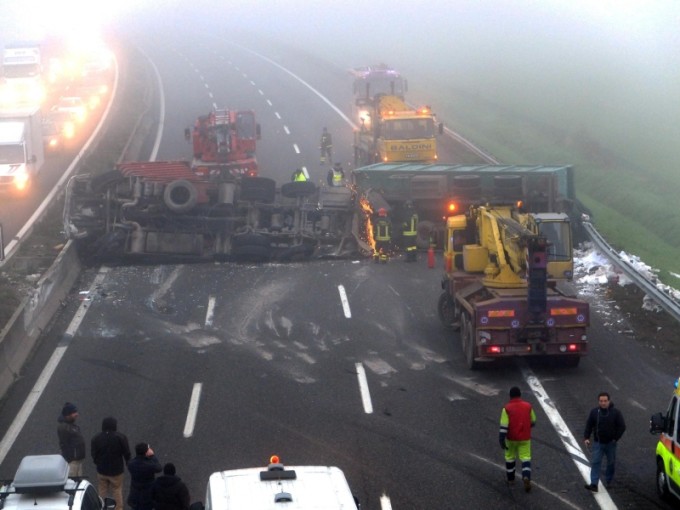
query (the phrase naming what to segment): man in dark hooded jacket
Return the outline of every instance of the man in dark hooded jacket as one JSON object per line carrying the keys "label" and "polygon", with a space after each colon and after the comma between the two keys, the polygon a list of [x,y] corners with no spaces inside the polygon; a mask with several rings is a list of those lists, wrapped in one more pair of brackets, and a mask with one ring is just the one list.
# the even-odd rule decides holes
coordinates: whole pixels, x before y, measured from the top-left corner
{"label": "man in dark hooded jacket", "polygon": [[75,405],[69,402],[65,402],[58,420],[57,432],[62,456],[69,464],[69,477],[83,476],[83,461],[86,455],[85,441],[80,428],[76,423],[79,414]]}
{"label": "man in dark hooded jacket", "polygon": [[127,436],[117,431],[117,420],[111,416],[103,419],[101,432],[93,437],[91,441],[91,454],[97,469],[98,487],[99,495],[102,499],[110,495],[116,500],[116,509],[123,510],[123,496],[122,492],[125,467],[131,456]]}
{"label": "man in dark hooded jacket", "polygon": [[152,488],[152,497],[154,510],[189,510],[190,498],[189,492],[186,486],[176,474],[176,470],[174,464],[170,463],[166,463],[163,468],[163,475],[158,477],[154,482]]}
{"label": "man in dark hooded jacket", "polygon": [[131,476],[130,491],[128,497],[128,504],[135,510],[151,510],[153,506],[151,495],[151,488],[155,478],[155,474],[161,472],[162,468],[151,447],[146,443],[138,443],[135,447],[136,456],[128,462],[127,466]]}

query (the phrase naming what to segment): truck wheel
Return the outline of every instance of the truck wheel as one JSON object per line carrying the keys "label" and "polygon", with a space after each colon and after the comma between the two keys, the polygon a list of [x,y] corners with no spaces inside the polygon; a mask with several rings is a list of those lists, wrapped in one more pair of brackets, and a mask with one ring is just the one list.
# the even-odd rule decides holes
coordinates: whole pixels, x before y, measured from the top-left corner
{"label": "truck wheel", "polygon": [[270,178],[258,177],[247,177],[240,180],[240,200],[246,201],[266,203],[273,203],[276,196],[276,181]]}
{"label": "truck wheel", "polygon": [[284,197],[291,198],[303,197],[311,195],[316,191],[316,186],[313,182],[307,181],[297,181],[295,182],[290,182],[282,185],[281,189],[281,193]]}
{"label": "truck wheel", "polygon": [[252,246],[260,246],[264,247],[269,248],[271,244],[270,238],[264,235],[250,232],[250,233],[237,234],[231,237],[231,244],[233,247]]}
{"label": "truck wheel", "polygon": [[178,180],[170,182],[165,188],[163,196],[165,205],[172,211],[178,213],[182,213],[187,212],[194,208],[197,202],[197,191],[194,185],[190,182],[186,180]]}
{"label": "truck wheel", "polygon": [[445,328],[453,330],[460,330],[460,313],[457,309],[455,302],[451,297],[448,292],[442,292],[439,298],[438,305],[438,313],[441,321]]}
{"label": "truck wheel", "polygon": [[475,345],[474,338],[475,334],[474,327],[471,323],[470,319],[466,313],[461,314],[461,332],[460,332],[466,363],[469,369],[476,370],[479,368],[479,363],[475,361]]}
{"label": "truck wheel", "polygon": [[670,501],[670,493],[667,474],[666,473],[663,461],[660,457],[657,461],[656,479],[657,483],[656,482],[657,493],[662,500],[666,501]]}

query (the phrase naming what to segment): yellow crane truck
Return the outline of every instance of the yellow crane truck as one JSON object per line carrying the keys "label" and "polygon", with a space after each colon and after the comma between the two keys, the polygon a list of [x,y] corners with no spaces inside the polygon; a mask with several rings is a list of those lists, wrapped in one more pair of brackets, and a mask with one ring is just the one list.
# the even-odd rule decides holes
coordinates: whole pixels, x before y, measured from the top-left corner
{"label": "yellow crane truck", "polygon": [[439,316],[445,326],[458,330],[468,368],[475,369],[482,363],[502,358],[520,356],[546,356],[558,358],[563,366],[576,367],[588,348],[586,332],[589,322],[589,304],[578,298],[570,281],[573,275],[572,241],[569,216],[562,213],[523,213],[521,205],[473,205],[464,213],[447,218],[447,244],[444,254],[446,266],[438,306]]}

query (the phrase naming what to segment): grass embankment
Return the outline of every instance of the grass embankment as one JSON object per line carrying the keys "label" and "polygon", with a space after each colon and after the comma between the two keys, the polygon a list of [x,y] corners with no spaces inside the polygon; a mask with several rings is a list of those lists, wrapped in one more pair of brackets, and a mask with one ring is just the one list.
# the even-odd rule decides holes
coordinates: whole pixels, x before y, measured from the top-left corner
{"label": "grass embankment", "polygon": [[638,256],[646,263],[659,270],[659,278],[666,283],[677,288],[680,282],[670,273],[680,273],[680,219],[677,192],[680,187],[680,172],[669,172],[663,154],[657,155],[657,161],[651,160],[643,167],[630,156],[610,149],[614,144],[595,133],[600,131],[583,127],[570,128],[555,122],[543,120],[539,114],[519,112],[493,103],[459,90],[436,90],[431,92],[438,97],[452,97],[451,102],[437,105],[438,112],[447,125],[492,153],[501,161],[513,164],[570,164],[575,166],[577,197],[592,213],[594,225],[616,249]]}

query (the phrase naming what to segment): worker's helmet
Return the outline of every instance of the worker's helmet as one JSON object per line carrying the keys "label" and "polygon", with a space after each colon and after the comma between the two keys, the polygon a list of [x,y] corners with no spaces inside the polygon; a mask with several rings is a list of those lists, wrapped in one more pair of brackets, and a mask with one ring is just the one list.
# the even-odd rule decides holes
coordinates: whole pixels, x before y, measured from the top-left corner
{"label": "worker's helmet", "polygon": [[385,217],[387,216],[387,212],[385,208],[380,208],[378,211],[378,216],[381,217]]}

